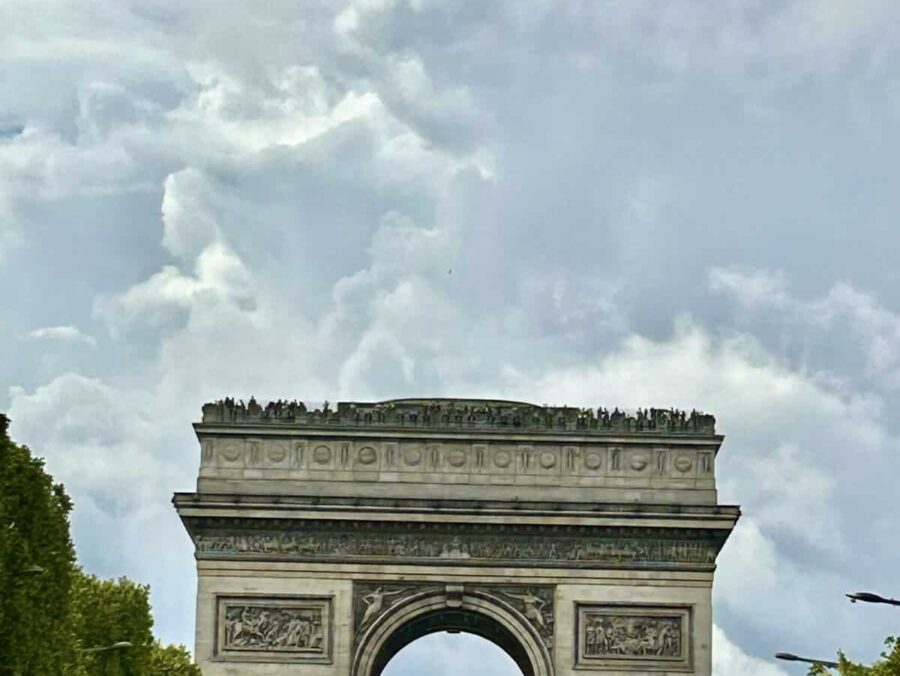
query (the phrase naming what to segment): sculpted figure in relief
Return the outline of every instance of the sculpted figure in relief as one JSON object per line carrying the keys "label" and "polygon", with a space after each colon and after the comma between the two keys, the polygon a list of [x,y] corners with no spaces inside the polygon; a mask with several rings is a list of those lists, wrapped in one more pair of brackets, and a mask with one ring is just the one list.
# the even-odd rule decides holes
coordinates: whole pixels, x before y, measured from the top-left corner
{"label": "sculpted figure in relief", "polygon": [[553,602],[554,591],[551,587],[525,588],[495,587],[491,591],[516,600],[518,608],[537,631],[548,648],[553,648],[554,617]]}
{"label": "sculpted figure in relief", "polygon": [[223,556],[250,554],[324,559],[350,557],[452,558],[462,560],[514,561],[518,562],[595,561],[611,564],[673,562],[709,565],[714,562],[718,546],[714,541],[650,537],[643,539],[598,535],[586,540],[567,536],[544,537],[511,533],[502,536],[479,534],[454,536],[448,541],[446,533],[397,534],[373,533],[365,537],[340,531],[298,531],[239,532],[235,534],[199,533],[194,536],[197,552],[202,555]]}
{"label": "sculpted figure in relief", "polygon": [[651,617],[629,616],[587,615],[584,638],[584,653],[586,657],[625,656],[641,657],[646,656],[677,657],[681,656],[681,620],[676,617]]}
{"label": "sculpted figure in relief", "polygon": [[225,610],[224,647],[228,649],[261,650],[297,650],[318,652],[322,650],[324,638],[322,624],[321,611],[317,609],[246,606],[230,606]]}
{"label": "sculpted figure in relief", "polygon": [[386,597],[393,596],[401,593],[405,590],[398,590],[391,592],[385,592],[382,587],[378,587],[377,589],[361,597],[367,606],[360,626],[366,626],[369,622],[380,614],[386,608],[385,601]]}
{"label": "sculpted figure in relief", "polygon": [[543,610],[547,602],[529,591],[527,591],[523,594],[517,594],[506,591],[506,595],[519,600],[523,603],[525,617],[542,629],[546,626]]}

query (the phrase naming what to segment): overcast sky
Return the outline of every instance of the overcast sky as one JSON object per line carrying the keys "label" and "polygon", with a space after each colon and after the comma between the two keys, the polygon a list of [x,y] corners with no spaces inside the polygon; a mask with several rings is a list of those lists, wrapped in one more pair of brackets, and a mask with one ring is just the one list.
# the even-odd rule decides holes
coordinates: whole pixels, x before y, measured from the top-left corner
{"label": "overcast sky", "polygon": [[[715,596],[716,676],[796,674],[769,659],[776,650],[871,660],[897,624],[896,609],[849,604],[842,594],[860,589],[900,596],[897,493],[900,470],[900,252],[899,4],[890,0],[802,1],[357,0],[348,4],[270,0],[256,3],[4,0],[0,12],[0,409],[10,413],[13,437],[32,446],[75,498],[74,537],[85,569],[104,576],[126,575],[151,585],[157,632],[166,640],[192,643],[195,577],[190,544],[169,502],[173,490],[191,490],[200,453],[191,428],[203,401],[227,395],[333,401],[419,395],[502,397],[560,404],[702,408],[714,413],[726,438],[718,466],[721,501],[741,504],[745,514],[719,560]],[[455,646],[443,643],[427,669],[439,675]]]}

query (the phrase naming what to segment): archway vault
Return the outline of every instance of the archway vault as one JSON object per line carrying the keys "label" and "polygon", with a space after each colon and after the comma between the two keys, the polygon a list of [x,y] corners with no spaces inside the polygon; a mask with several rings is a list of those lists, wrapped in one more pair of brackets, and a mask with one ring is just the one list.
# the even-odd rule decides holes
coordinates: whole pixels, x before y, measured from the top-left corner
{"label": "archway vault", "polygon": [[717,555],[739,516],[739,508],[717,504],[715,465],[722,439],[711,415],[656,409],[636,411],[541,406],[494,400],[409,399],[375,403],[345,402],[311,411],[302,402],[239,402],[227,399],[203,406],[203,420],[194,426],[201,445],[197,492],[175,494],[175,506],[194,542],[198,574],[196,656],[205,676],[290,676],[300,669],[311,676],[379,676],[391,657],[414,639],[440,630],[463,631],[484,637],[504,650],[527,676],[586,676],[607,673],[675,673],[711,676],[711,590]]}
{"label": "archway vault", "polygon": [[476,585],[413,586],[397,587],[369,583],[358,586],[355,597],[371,608],[373,602],[384,603],[388,594],[396,595],[389,606],[376,615],[366,618],[364,610],[360,619],[351,672],[351,676],[379,676],[386,665],[399,650],[420,637],[439,631],[463,631],[478,635],[493,642],[512,658],[525,676],[550,676],[554,673],[551,653],[553,636],[552,617],[552,601],[541,598],[542,589],[505,586],[492,588]]}

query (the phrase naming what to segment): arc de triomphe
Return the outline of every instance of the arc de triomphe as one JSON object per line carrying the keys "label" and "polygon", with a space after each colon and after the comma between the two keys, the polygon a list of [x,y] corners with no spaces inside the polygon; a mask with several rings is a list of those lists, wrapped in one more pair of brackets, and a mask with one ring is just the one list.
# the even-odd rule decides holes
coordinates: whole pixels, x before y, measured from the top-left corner
{"label": "arc de triomphe", "polygon": [[514,659],[526,676],[711,674],[711,590],[716,557],[739,516],[739,508],[717,504],[715,458],[722,441],[711,415],[655,409],[635,413],[483,400],[411,399],[372,403],[341,403],[309,410],[300,402],[247,403],[225,400],[203,406],[203,421],[194,426],[202,448],[197,492],[175,494],[174,504],[195,544],[198,576],[195,655],[206,676],[239,675],[377,676],[399,648],[428,633],[442,630],[471,632],[493,641]]}

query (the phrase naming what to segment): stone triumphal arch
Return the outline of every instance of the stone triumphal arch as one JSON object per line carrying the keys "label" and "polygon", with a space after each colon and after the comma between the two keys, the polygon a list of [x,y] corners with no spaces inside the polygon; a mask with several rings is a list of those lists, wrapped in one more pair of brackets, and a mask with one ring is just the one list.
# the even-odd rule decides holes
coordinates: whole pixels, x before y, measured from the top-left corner
{"label": "stone triumphal arch", "polygon": [[493,641],[515,660],[525,676],[612,674],[711,674],[711,589],[716,557],[739,516],[739,508],[717,504],[714,461],[721,442],[712,415],[655,409],[635,413],[484,400],[412,399],[372,403],[341,403],[309,410],[300,402],[245,403],[228,399],[203,406],[203,421],[194,425],[201,445],[197,492],[175,494],[174,503],[195,545],[198,575],[196,656],[206,676],[246,674],[332,676],[377,676],[396,651],[425,634],[443,630],[471,632]]}

